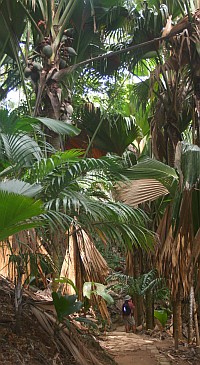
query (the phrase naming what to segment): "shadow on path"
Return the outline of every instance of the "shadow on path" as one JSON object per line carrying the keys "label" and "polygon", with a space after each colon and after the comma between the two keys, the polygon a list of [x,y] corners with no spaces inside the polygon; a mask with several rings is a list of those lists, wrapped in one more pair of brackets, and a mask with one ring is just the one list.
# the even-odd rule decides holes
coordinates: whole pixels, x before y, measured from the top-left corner
{"label": "shadow on path", "polygon": [[100,345],[113,357],[117,364],[122,365],[170,365],[170,361],[162,354],[160,354],[158,349],[156,348],[155,341],[146,339],[139,335],[131,333],[124,333],[124,327],[118,327],[116,331],[107,333],[104,339],[100,341]]}

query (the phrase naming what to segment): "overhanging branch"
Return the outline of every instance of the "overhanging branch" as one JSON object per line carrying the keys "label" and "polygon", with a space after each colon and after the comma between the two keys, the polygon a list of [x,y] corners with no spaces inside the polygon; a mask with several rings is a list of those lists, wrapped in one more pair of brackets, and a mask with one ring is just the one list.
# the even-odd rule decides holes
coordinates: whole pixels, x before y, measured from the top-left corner
{"label": "overhanging branch", "polygon": [[58,81],[65,75],[72,72],[73,71],[79,67],[88,64],[105,59],[109,58],[113,56],[129,52],[130,51],[134,51],[142,48],[146,46],[151,45],[160,41],[163,41],[171,38],[179,34],[185,29],[189,27],[190,23],[186,24],[185,23],[177,33],[177,31],[173,31],[173,28],[171,31],[168,35],[155,38],[149,41],[133,45],[129,47],[115,51],[85,60],[73,65],[59,71],[54,74],[52,78],[56,81]]}

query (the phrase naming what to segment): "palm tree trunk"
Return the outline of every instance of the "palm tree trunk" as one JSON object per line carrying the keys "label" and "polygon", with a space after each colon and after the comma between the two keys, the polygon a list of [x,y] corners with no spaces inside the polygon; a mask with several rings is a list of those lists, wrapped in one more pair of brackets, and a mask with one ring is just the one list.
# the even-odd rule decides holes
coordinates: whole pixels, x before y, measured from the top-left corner
{"label": "palm tree trunk", "polygon": [[[141,274],[141,268],[139,263],[140,259],[141,252],[139,250],[135,250],[134,253],[129,251],[127,254],[126,261],[126,271],[129,276],[133,276],[134,278],[138,278]],[[143,324],[144,318],[144,301],[142,296],[138,294],[135,294],[133,299],[134,299],[135,308],[134,315],[136,323],[136,326],[139,326]]]}
{"label": "palm tree trunk", "polygon": [[177,294],[176,299],[172,302],[173,310],[173,333],[175,345],[175,349],[177,350],[178,349],[179,339],[182,339],[182,328],[181,305],[180,292],[180,288],[179,291]]}
{"label": "palm tree trunk", "polygon": [[142,296],[135,294],[134,297],[135,309],[135,313],[134,318],[135,316],[136,326],[138,326],[143,325],[144,317],[144,313],[143,306],[144,308],[143,298]]}
{"label": "palm tree trunk", "polygon": [[194,296],[193,306],[194,310],[194,321],[195,325],[196,339],[196,346],[199,346],[200,345],[200,341],[199,326],[198,321],[197,308],[195,298]]}
{"label": "palm tree trunk", "polygon": [[22,281],[22,276],[24,272],[23,271],[21,266],[20,265],[17,269],[17,275],[15,278],[15,283],[14,281],[15,287],[15,291],[14,289],[15,295],[15,321],[16,319],[15,326],[15,331],[18,336],[21,332],[21,323],[22,305],[22,296],[23,292]]}
{"label": "palm tree trunk", "polygon": [[189,316],[188,333],[188,343],[191,343],[192,342],[193,332],[193,313],[194,297],[194,290],[193,286],[191,286],[190,291],[189,309]]}
{"label": "palm tree trunk", "polygon": [[154,327],[154,318],[153,301],[153,294],[151,289],[148,289],[146,293],[145,310],[146,308],[146,329],[153,329]]}

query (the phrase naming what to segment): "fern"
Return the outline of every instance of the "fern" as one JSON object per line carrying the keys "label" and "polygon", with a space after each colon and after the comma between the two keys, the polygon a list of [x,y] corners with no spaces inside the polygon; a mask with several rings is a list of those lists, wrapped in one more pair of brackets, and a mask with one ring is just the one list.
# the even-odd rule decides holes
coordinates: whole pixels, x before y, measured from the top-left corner
{"label": "fern", "polygon": [[[114,272],[114,273],[108,276],[107,281],[110,289],[121,293],[122,297],[127,292],[133,295],[137,294],[138,295],[145,297],[146,291],[150,290],[153,292],[155,300],[161,300],[169,298],[169,292],[166,286],[163,278],[159,278],[156,269],[154,269],[149,272],[142,275],[137,278],[130,277],[122,273],[118,273]],[[118,283],[109,285],[109,282],[113,281]]]}

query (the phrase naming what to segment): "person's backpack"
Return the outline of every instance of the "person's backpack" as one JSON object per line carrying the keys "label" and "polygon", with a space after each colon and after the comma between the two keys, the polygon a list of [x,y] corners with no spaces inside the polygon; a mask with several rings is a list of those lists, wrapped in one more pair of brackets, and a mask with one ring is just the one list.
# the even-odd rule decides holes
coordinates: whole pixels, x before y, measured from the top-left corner
{"label": "person's backpack", "polygon": [[129,303],[124,303],[122,307],[122,312],[123,314],[128,316],[129,315],[131,314],[131,310],[128,304]]}

